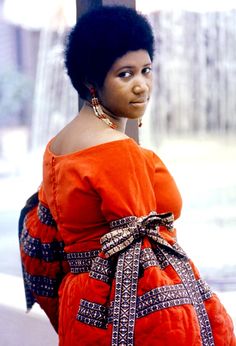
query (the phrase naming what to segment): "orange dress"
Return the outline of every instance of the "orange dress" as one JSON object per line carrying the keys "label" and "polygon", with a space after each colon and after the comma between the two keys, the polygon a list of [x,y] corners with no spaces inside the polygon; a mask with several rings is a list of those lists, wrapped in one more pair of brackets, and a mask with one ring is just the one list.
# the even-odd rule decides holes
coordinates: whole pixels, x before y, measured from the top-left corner
{"label": "orange dress", "polygon": [[201,277],[189,258],[176,241],[176,234],[172,221],[180,216],[181,208],[181,197],[174,181],[164,164],[153,152],[140,147],[131,139],[124,139],[102,144],[66,155],[56,156],[50,152],[50,142],[45,150],[43,169],[43,181],[35,200],[26,208],[21,216],[20,231],[21,252],[28,307],[29,309],[36,300],[45,311],[54,327],[59,332],[59,346],[92,346],[124,345],[147,346],[153,345],[164,346],[176,345],[183,346],[236,346],[232,321],[217,297]]}

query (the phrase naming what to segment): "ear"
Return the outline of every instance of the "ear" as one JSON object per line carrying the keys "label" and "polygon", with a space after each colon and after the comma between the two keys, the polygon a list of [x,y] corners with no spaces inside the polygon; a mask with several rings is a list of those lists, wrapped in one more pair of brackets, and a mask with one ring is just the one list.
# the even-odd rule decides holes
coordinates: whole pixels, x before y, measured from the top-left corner
{"label": "ear", "polygon": [[96,84],[91,81],[87,79],[85,79],[84,84],[89,91],[91,88],[96,88],[95,85]]}
{"label": "ear", "polygon": [[85,81],[84,84],[85,88],[86,86],[87,92],[86,99],[89,100],[91,99],[92,91],[93,87],[94,88],[93,84],[87,81]]}
{"label": "ear", "polygon": [[91,96],[89,97],[99,95],[99,89],[96,83],[88,81],[85,81],[84,85],[85,85],[88,91],[88,96]]}
{"label": "ear", "polygon": [[86,82],[84,84],[88,90],[89,90],[94,87],[92,83]]}
{"label": "ear", "polygon": [[84,85],[89,89],[94,88],[96,91],[99,87],[96,81],[93,81],[86,78],[84,81]]}

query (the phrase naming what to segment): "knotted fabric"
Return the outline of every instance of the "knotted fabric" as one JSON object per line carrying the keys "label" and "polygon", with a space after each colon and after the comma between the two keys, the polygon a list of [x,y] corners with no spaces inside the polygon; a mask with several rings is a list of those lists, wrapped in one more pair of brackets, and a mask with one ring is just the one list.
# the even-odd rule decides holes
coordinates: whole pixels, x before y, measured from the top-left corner
{"label": "knotted fabric", "polygon": [[102,250],[107,258],[121,251],[126,248],[131,244],[136,241],[146,236],[158,243],[170,248],[173,250],[169,243],[162,238],[159,233],[159,227],[162,226],[171,231],[173,230],[173,226],[174,218],[172,213],[168,213],[158,214],[152,210],[149,215],[140,217],[136,217],[134,216],[114,221],[110,224],[112,231],[106,234],[102,237],[100,241],[102,245]]}
{"label": "knotted fabric", "polygon": [[106,257],[108,258],[118,253],[116,272],[116,280],[114,306],[113,319],[112,342],[112,346],[119,346],[123,345],[130,346],[134,346],[134,331],[136,316],[137,293],[137,289],[139,272],[140,254],[142,242],[142,238],[146,236],[162,246],[166,247],[179,254],[179,251],[175,249],[166,241],[160,236],[159,231],[160,225],[172,231],[174,218],[172,213],[158,214],[153,210],[149,215],[141,217],[131,216],[111,222],[110,226],[111,231],[102,237],[100,241],[102,246],[102,250]]}
{"label": "knotted fabric", "polygon": [[[161,235],[159,231],[161,226],[166,228],[167,230],[172,231],[174,218],[172,213],[158,214],[154,211],[146,216],[141,217],[129,216],[118,220],[112,221],[110,225],[111,231],[101,238],[101,249],[104,255],[108,258],[114,255],[115,271],[115,288],[112,312],[112,335],[111,346],[133,346],[135,343],[135,326],[137,315],[137,300],[138,284],[140,272],[140,258],[142,243],[142,239],[146,237],[155,243],[153,248],[157,248],[165,258],[167,262],[179,276],[191,302],[196,312],[199,324],[203,346],[214,346],[214,341],[210,323],[199,287],[185,252],[176,243],[172,245],[167,242]],[[107,307],[104,306],[100,307],[92,302],[86,301],[82,301],[78,316],[79,320],[86,323],[91,320],[92,325],[96,325],[94,319],[103,326],[107,327]],[[151,246],[149,249],[155,255]],[[90,312],[89,307],[94,309]]]}

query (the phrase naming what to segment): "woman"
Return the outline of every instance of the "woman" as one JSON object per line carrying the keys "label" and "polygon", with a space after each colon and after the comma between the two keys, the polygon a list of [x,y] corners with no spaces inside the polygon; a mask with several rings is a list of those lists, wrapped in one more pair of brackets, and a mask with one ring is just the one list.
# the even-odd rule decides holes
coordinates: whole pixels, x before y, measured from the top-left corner
{"label": "woman", "polygon": [[236,345],[231,320],[216,296],[200,277],[198,272],[185,253],[176,242],[173,220],[181,214],[181,198],[172,176],[159,158],[152,152],[140,147],[124,133],[127,119],[141,119],[148,103],[152,87],[152,66],[154,43],[151,27],[144,17],[131,9],[113,6],[99,8],[89,12],[80,19],[70,34],[66,51],[66,66],[73,85],[85,102],[79,114],[56,136],[49,143],[45,151],[43,169],[43,182],[38,192],[23,211],[20,224],[20,238],[24,277],[29,309],[36,300],[46,312],[58,333],[60,345],[176,345],[189,346]]}

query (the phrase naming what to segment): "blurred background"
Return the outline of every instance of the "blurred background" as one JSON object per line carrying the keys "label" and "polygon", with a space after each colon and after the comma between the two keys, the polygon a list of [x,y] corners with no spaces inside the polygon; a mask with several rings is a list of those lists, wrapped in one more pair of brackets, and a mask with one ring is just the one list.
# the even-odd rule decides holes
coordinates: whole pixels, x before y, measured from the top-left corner
{"label": "blurred background", "polygon": [[[154,89],[152,98],[139,135],[141,145],[154,150],[163,160],[176,180],[183,198],[183,210],[181,219],[177,221],[178,241],[197,265],[202,275],[217,293],[236,323],[236,256],[235,252],[236,230],[236,1],[193,2],[165,0],[164,5],[154,1],[136,0],[136,8],[148,16],[154,28],[156,39],[156,55],[154,63]],[[63,53],[65,38],[76,18],[76,1],[53,0],[36,2],[27,0],[0,0],[0,212],[0,345],[43,346],[58,344],[56,335],[39,308],[34,307],[30,314],[25,314],[25,305],[18,246],[17,227],[19,212],[29,195],[35,192],[42,179],[42,155],[46,142],[77,114],[78,104],[77,94],[72,87],[64,70]]]}

